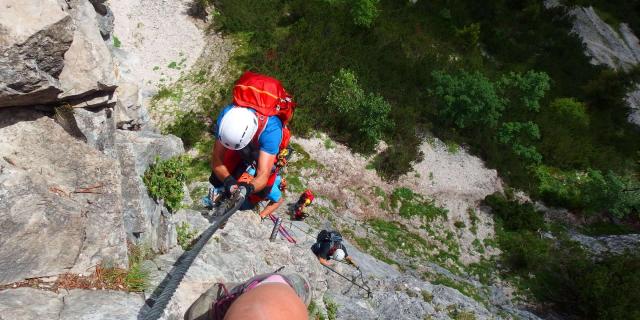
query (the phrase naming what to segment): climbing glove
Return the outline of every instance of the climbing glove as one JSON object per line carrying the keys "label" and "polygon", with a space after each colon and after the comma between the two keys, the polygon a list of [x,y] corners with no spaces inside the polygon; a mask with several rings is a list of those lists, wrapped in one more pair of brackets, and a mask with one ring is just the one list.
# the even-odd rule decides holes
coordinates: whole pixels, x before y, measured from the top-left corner
{"label": "climbing glove", "polygon": [[224,179],[223,183],[224,185],[224,189],[227,196],[230,196],[235,189],[236,188],[233,187],[238,185],[237,180],[232,176],[230,175]]}
{"label": "climbing glove", "polygon": [[251,184],[247,182],[242,182],[237,185],[240,187],[244,187],[246,190],[246,195],[250,195],[255,189],[255,187]]}

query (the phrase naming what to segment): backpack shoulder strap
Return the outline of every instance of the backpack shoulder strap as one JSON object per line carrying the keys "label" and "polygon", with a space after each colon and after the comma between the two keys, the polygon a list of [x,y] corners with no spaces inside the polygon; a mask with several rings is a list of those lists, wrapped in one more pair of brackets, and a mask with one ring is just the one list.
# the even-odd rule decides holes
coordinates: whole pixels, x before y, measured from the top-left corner
{"label": "backpack shoulder strap", "polygon": [[259,146],[259,139],[264,130],[265,129],[268,122],[268,116],[266,116],[256,111],[256,115],[258,122],[258,127],[254,136],[252,142],[254,145]]}

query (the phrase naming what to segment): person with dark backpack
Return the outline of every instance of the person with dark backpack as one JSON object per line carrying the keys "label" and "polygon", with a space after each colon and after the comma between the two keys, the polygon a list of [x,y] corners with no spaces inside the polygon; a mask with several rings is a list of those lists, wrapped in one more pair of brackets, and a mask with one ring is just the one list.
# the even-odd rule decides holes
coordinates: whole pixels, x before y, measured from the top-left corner
{"label": "person with dark backpack", "polygon": [[[218,198],[218,194],[222,193],[227,196],[241,187],[245,189],[248,201],[244,209],[252,208],[259,202],[265,199],[271,190],[280,169],[278,155],[288,147],[290,135],[287,125],[294,113],[295,103],[278,80],[267,76],[246,71],[236,83],[233,90],[233,103],[224,108],[219,115],[216,123],[215,130],[216,141],[212,152],[211,163],[212,172],[209,180],[213,187],[213,194],[208,195],[211,200]],[[253,165],[256,169],[255,177],[241,181],[240,178],[248,167]]]}
{"label": "person with dark backpack", "polygon": [[347,263],[352,265],[357,268],[359,268],[353,259],[349,256],[345,246],[342,243],[342,235],[336,231],[323,230],[318,234],[316,243],[312,245],[311,249],[318,259],[320,263],[328,267],[331,267],[330,259],[341,261],[346,260]]}

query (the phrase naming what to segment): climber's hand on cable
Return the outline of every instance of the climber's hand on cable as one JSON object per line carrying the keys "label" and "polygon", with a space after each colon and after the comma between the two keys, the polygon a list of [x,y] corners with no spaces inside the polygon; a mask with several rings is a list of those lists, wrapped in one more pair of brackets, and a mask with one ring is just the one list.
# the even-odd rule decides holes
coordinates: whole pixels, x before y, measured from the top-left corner
{"label": "climber's hand on cable", "polygon": [[237,185],[240,187],[244,187],[246,190],[246,194],[247,196],[251,194],[255,189],[255,187],[251,184],[247,182],[242,182]]}
{"label": "climber's hand on cable", "polygon": [[230,195],[237,190],[238,186],[237,180],[232,176],[230,174],[229,176],[225,178],[223,182],[224,184],[224,189],[227,196],[231,196]]}

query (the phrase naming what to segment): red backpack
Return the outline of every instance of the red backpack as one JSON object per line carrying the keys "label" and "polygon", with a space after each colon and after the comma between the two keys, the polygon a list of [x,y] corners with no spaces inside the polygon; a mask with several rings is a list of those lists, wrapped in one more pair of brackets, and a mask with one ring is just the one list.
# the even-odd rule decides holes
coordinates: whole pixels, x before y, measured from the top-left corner
{"label": "red backpack", "polygon": [[[258,128],[252,142],[254,145],[258,145],[258,140],[267,123],[268,116],[277,116],[283,123],[282,138],[278,153],[287,148],[290,140],[290,134],[287,124],[291,120],[296,106],[291,97],[286,91],[278,79],[264,75],[247,71],[238,79],[233,89],[233,101],[236,106],[254,109],[258,120]],[[265,187],[270,189],[279,170],[275,169]]]}

